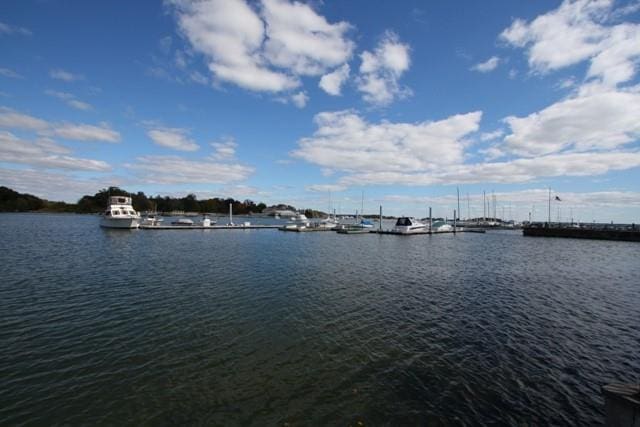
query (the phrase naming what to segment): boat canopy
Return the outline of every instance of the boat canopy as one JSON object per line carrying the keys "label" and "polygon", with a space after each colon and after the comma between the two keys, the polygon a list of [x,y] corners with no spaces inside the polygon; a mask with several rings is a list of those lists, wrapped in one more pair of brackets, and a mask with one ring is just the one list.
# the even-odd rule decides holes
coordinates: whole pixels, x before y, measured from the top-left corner
{"label": "boat canopy", "polygon": [[132,205],[132,199],[131,197],[121,196],[113,196],[109,197],[109,204],[112,205]]}
{"label": "boat canopy", "polygon": [[413,224],[410,218],[406,217],[401,217],[397,219],[396,226],[412,226]]}

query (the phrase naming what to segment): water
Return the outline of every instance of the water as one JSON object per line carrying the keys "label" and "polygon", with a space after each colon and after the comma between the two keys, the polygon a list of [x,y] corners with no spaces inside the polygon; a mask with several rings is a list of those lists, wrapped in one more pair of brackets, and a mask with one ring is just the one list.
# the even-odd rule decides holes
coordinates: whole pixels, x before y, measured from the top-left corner
{"label": "water", "polygon": [[603,400],[599,387],[608,382],[640,381],[640,263],[640,243],[524,238],[517,232],[423,236],[340,235],[335,233],[287,233],[276,230],[240,230],[124,231],[99,229],[96,216],[0,214],[0,425],[84,424],[143,425],[190,424],[213,425],[385,425],[534,424],[597,425],[603,422]]}

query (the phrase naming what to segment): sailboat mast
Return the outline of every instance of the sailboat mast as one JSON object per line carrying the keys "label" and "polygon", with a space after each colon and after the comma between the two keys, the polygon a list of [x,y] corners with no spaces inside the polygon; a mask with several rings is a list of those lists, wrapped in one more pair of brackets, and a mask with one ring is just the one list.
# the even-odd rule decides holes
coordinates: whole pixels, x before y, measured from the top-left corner
{"label": "sailboat mast", "polygon": [[456,187],[457,193],[457,215],[460,216],[460,195],[459,188],[458,186]]}

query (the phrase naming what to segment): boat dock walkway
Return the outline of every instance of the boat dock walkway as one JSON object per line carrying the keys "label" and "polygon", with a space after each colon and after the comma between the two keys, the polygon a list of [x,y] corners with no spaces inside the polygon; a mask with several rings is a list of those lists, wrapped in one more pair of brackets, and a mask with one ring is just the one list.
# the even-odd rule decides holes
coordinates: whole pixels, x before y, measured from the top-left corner
{"label": "boat dock walkway", "polygon": [[413,235],[429,235],[444,234],[467,233],[483,233],[487,232],[483,229],[476,229],[478,228],[468,229],[458,228],[457,230],[443,231],[431,231],[427,230],[423,231],[418,231],[406,233],[407,232],[400,232],[392,230],[371,230],[370,232],[375,234],[396,235],[404,235],[408,236]]}
{"label": "boat dock walkway", "polygon": [[306,227],[302,228],[294,227],[288,227],[278,226],[277,228],[282,231],[297,232],[316,232],[331,231],[335,231],[335,229],[328,228],[324,227]]}
{"label": "boat dock walkway", "polygon": [[281,227],[278,225],[244,225],[240,224],[238,225],[212,225],[208,226],[200,225],[140,225],[138,228],[148,230],[235,230],[258,229],[277,229]]}
{"label": "boat dock walkway", "polygon": [[573,238],[603,240],[610,240],[625,241],[640,242],[640,231],[635,225],[632,229],[619,229],[613,228],[609,229],[605,228],[600,229],[584,227],[580,228],[574,227],[527,227],[523,228],[523,235],[531,237],[548,237]]}

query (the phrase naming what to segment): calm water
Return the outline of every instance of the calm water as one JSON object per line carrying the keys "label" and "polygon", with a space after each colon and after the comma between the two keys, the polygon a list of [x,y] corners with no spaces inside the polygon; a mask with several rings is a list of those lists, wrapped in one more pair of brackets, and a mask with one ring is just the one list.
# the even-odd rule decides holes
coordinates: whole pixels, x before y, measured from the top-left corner
{"label": "calm water", "polygon": [[604,383],[640,381],[640,244],[522,237],[518,232],[407,237],[324,233],[286,233],[275,230],[108,231],[99,228],[96,216],[0,214],[0,425],[102,424],[123,425],[211,424],[216,425],[363,425],[554,424],[590,425],[603,423],[603,400],[599,389]]}

